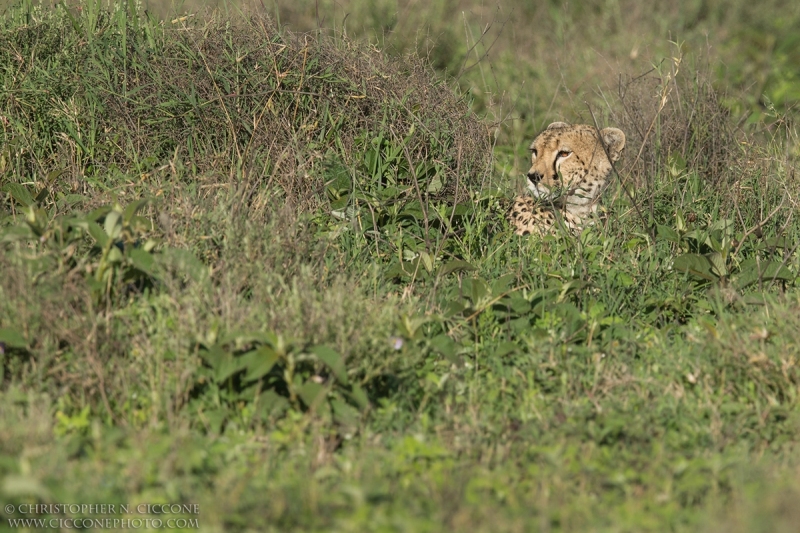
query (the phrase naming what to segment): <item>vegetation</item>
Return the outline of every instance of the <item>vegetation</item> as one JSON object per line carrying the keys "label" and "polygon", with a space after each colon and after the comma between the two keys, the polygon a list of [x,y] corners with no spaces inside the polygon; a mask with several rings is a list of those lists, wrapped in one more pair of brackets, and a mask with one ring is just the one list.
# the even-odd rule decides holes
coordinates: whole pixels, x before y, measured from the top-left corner
{"label": "vegetation", "polygon": [[[46,8],[23,1],[0,18],[0,486],[3,528],[20,518],[105,518],[87,510],[25,515],[19,506],[33,503],[196,504],[200,529],[231,531],[796,531],[800,510],[800,290],[796,114],[800,8],[739,2],[660,3],[651,14],[631,2],[550,3],[490,13],[445,0],[427,6],[354,1],[349,23],[335,4],[296,1],[266,13],[234,9],[162,19],[132,3],[85,2]],[[523,187],[527,141],[552,119],[619,126],[629,141],[601,217],[579,236],[514,237],[503,217],[509,198]],[[132,511],[111,518],[164,518]]]}

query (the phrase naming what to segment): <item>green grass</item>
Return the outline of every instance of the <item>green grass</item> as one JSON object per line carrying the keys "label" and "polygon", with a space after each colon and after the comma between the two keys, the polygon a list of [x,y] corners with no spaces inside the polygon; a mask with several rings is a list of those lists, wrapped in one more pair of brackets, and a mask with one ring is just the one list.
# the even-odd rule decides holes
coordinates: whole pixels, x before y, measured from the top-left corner
{"label": "green grass", "polygon": [[[27,517],[18,506],[35,503],[198,504],[200,515],[178,514],[211,531],[795,531],[800,497],[800,313],[795,118],[791,29],[773,27],[770,65],[741,60],[718,72],[707,54],[730,61],[743,47],[758,56],[771,9],[751,21],[747,6],[663,4],[650,16],[621,1],[519,9],[486,57],[496,25],[481,38],[481,9],[464,14],[465,39],[437,30],[433,9],[447,17],[463,4],[436,1],[410,18],[388,3],[355,12],[347,35],[376,39],[389,53],[342,35],[338,7],[322,3],[312,18],[303,1],[275,8],[282,23],[303,28],[327,20],[324,32],[293,33],[261,13],[215,12],[164,22],[130,4],[85,3],[46,10],[24,2],[0,19],[0,250],[0,523]],[[579,236],[515,238],[503,217],[509,198],[520,189],[526,142],[551,119],[619,126],[628,136],[626,153],[597,222]],[[760,71],[770,107],[735,79]],[[553,31],[521,35],[518,29],[544,16]],[[106,518],[81,510],[38,518]],[[658,32],[632,59],[630,44]],[[609,31],[579,29],[599,16]],[[114,514],[107,518],[165,518],[148,513]],[[423,31],[442,41],[426,51]],[[557,52],[542,52],[549,38]]]}

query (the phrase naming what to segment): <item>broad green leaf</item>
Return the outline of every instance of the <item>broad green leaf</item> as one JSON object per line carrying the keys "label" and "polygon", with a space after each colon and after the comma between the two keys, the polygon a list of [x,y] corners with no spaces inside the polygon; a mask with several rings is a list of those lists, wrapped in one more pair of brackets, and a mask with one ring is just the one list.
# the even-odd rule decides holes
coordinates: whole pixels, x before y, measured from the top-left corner
{"label": "broad green leaf", "polygon": [[440,334],[430,340],[430,346],[439,353],[449,359],[455,356],[456,343],[448,335]]}
{"label": "broad green leaf", "polygon": [[96,221],[104,217],[112,210],[111,206],[105,205],[94,210],[85,216],[86,220]]}
{"label": "broad green leaf", "polygon": [[742,289],[760,280],[768,283],[777,280],[792,282],[798,277],[781,263],[772,261],[766,261],[758,262],[754,259],[750,259],[742,263],[740,271],[741,272],[736,281],[738,288]]}
{"label": "broad green leaf", "polygon": [[496,345],[493,355],[496,357],[502,357],[519,350],[519,345],[516,343],[505,341]]}
{"label": "broad green leaf", "polygon": [[428,192],[432,194],[435,194],[441,191],[443,187],[442,179],[437,175],[432,179],[430,181],[427,188]]}
{"label": "broad green leaf", "polygon": [[213,378],[218,384],[232,375],[243,367],[243,363],[239,358],[235,358],[231,353],[225,350],[220,345],[214,345],[205,350],[199,352],[200,357],[213,369]]}
{"label": "broad green leaf", "polygon": [[445,308],[443,311],[443,318],[448,319],[458,314],[463,313],[467,306],[462,303],[458,301],[453,300],[447,303]]}
{"label": "broad green leaf", "polygon": [[633,286],[636,282],[633,277],[624,272],[620,271],[615,271],[614,279],[619,283],[625,288]]}
{"label": "broad green leaf", "polygon": [[245,379],[248,381],[257,380],[269,373],[280,358],[278,354],[269,346],[263,345],[258,348],[247,353],[241,356],[243,366],[247,372]]}
{"label": "broad green leaf", "polygon": [[425,268],[429,273],[433,271],[433,259],[428,252],[423,251],[419,253],[422,263]]}
{"label": "broad green leaf", "polygon": [[150,238],[146,241],[142,247],[142,250],[148,253],[152,252],[159,242],[155,239]]}
{"label": "broad green leaf", "polygon": [[707,255],[708,258],[712,266],[712,272],[720,277],[724,277],[728,275],[728,270],[723,257],[721,253],[717,252],[714,252]]}
{"label": "broad green leaf", "polygon": [[0,328],[0,342],[4,343],[7,347],[23,349],[27,347],[27,342],[22,334],[17,331],[12,330],[8,328]]}
{"label": "broad green leaf", "polygon": [[262,391],[258,399],[258,403],[260,407],[259,411],[264,418],[267,418],[271,416],[279,416],[290,407],[288,400],[271,389],[270,390]]}
{"label": "broad green leaf", "polygon": [[107,261],[113,264],[122,262],[123,258],[123,255],[119,247],[113,245],[109,251],[107,258]]}
{"label": "broad green leaf", "polygon": [[147,199],[140,199],[128,204],[122,214],[122,219],[126,224],[130,224],[133,217],[150,201]]}
{"label": "broad green leaf", "polygon": [[3,191],[7,192],[12,198],[24,207],[28,207],[34,204],[34,200],[30,193],[25,186],[15,183],[9,183],[3,187]]}
{"label": "broad green leaf", "polygon": [[348,385],[349,382],[345,366],[342,358],[340,354],[334,350],[324,345],[319,345],[311,348],[310,351],[314,354],[331,370],[338,381],[344,385]]}
{"label": "broad green leaf", "polygon": [[93,220],[88,221],[79,223],[78,226],[83,227],[88,232],[101,248],[105,248],[108,243],[108,234],[102,229],[98,223]]}
{"label": "broad green leaf", "polygon": [[354,383],[351,387],[351,391],[350,396],[361,409],[366,409],[369,405],[369,400],[367,395],[363,389],[358,385]]}
{"label": "broad green leaf", "polygon": [[308,380],[300,387],[297,392],[302,401],[310,408],[315,407],[320,400],[324,399],[326,388],[314,381]]}
{"label": "broad green leaf", "polygon": [[517,292],[516,292],[501,300],[500,305],[510,307],[510,310],[519,315],[529,312],[531,308],[531,303],[525,298]]}
{"label": "broad green leaf", "polygon": [[677,256],[673,262],[673,269],[678,271],[685,272],[709,281],[715,281],[719,278],[711,272],[712,265],[708,258],[703,255],[690,253]]}
{"label": "broad green leaf", "polygon": [[455,208],[447,208],[447,214],[448,218],[452,213],[456,216],[463,216],[472,214],[475,210],[474,206],[461,203],[455,206]]}
{"label": "broad green leaf", "polygon": [[657,225],[657,232],[659,236],[669,241],[676,243],[676,244],[680,242],[680,236],[675,230],[668,226],[662,225]]}
{"label": "broad green leaf", "polygon": [[767,239],[763,242],[758,242],[757,249],[761,250],[773,248],[787,249],[791,249],[793,247],[791,243],[787,242],[786,237],[780,236],[782,237],[775,237]]}
{"label": "broad green leaf", "polygon": [[128,255],[133,266],[137,269],[149,275],[154,275],[155,261],[152,255],[143,249],[139,248],[135,248],[130,250]]}
{"label": "broad green leaf", "polygon": [[214,370],[214,378],[217,383],[221,383],[244,368],[244,363],[240,357],[236,357],[232,354],[224,351],[222,356],[216,360],[216,364]]}
{"label": "broad green leaf", "polygon": [[116,210],[112,210],[106,217],[104,223],[104,231],[111,239],[116,240],[120,236],[122,229],[122,214]]}
{"label": "broad green leaf", "polygon": [[339,424],[353,431],[357,428],[359,420],[359,412],[354,408],[339,398],[335,398],[331,400],[331,408],[332,406],[334,420]]}
{"label": "broad green leaf", "polygon": [[459,271],[461,272],[478,270],[476,269],[478,268],[465,261],[461,260],[454,260],[445,264],[441,269],[441,273],[444,275]]}
{"label": "broad green leaf", "polygon": [[489,290],[488,286],[485,281],[479,278],[473,278],[471,279],[464,280],[463,285],[464,292],[471,298],[473,304],[474,304],[483,298],[488,294]]}
{"label": "broad green leaf", "polygon": [[419,202],[417,201],[413,201],[407,205],[401,210],[400,215],[403,216],[411,216],[417,220],[421,220],[424,218],[424,214]]}
{"label": "broad green leaf", "polygon": [[567,296],[578,291],[586,285],[584,281],[577,279],[573,279],[563,284],[562,283],[557,300],[559,302],[564,301]]}
{"label": "broad green leaf", "polygon": [[506,292],[508,288],[512,281],[516,278],[516,274],[505,274],[496,280],[492,282],[491,289],[491,294],[493,297],[497,297]]}
{"label": "broad green leaf", "polygon": [[34,200],[37,204],[38,204],[46,199],[49,193],[49,191],[48,187],[44,187],[37,195]]}

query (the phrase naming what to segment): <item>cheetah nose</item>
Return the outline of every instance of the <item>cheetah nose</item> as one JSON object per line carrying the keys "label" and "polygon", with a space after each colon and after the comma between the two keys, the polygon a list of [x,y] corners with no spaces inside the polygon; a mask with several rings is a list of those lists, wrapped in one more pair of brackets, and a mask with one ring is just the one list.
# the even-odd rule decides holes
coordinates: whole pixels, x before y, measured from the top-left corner
{"label": "cheetah nose", "polygon": [[542,179],[542,175],[538,172],[533,171],[535,172],[529,172],[527,175],[528,179],[535,185],[539,183]]}

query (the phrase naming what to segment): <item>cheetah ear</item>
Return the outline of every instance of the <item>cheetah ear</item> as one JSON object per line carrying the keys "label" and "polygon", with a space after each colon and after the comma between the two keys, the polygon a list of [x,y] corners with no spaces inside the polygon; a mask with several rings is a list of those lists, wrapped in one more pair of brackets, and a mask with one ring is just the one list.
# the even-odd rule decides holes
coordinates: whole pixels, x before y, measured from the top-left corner
{"label": "cheetah ear", "polygon": [[553,122],[545,129],[549,130],[554,129],[559,129],[569,127],[569,124],[568,124],[564,122]]}
{"label": "cheetah ear", "polygon": [[624,149],[626,141],[625,134],[620,129],[609,127],[600,131],[602,140],[608,151],[608,154],[612,161],[617,161],[621,155],[621,154]]}

